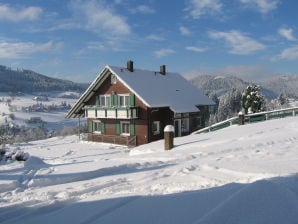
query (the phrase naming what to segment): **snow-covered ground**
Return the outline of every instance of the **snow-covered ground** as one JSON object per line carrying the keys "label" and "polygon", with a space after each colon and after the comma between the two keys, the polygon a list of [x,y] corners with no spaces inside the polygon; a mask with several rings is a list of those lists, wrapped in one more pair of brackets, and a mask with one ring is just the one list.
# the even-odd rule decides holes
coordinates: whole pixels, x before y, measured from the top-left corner
{"label": "snow-covered ground", "polygon": [[170,151],[163,151],[163,140],[131,149],[121,146],[99,143],[79,142],[77,136],[54,138],[17,145],[7,146],[10,150],[19,147],[30,154],[30,158],[25,162],[0,162],[0,223],[69,223],[76,224],[107,223],[178,224],[185,223],[238,224],[246,223],[263,224],[298,223],[298,117],[293,117],[240,126],[234,126],[211,133],[175,138],[175,147]]}
{"label": "snow-covered ground", "polygon": [[[75,126],[78,120],[74,119],[65,119],[65,116],[70,108],[61,109],[59,106],[63,103],[67,105],[72,105],[78,100],[64,97],[71,96],[79,96],[79,94],[74,92],[50,92],[31,94],[27,94],[16,96],[10,96],[9,93],[0,92],[0,125],[7,123],[11,125],[28,126],[36,126],[36,124],[29,124],[27,121],[31,118],[37,117],[41,118],[44,123],[44,127],[50,130],[58,130],[66,126]],[[22,108],[27,108],[36,106],[41,103],[43,107],[53,106],[58,108],[50,111],[42,111],[42,109],[39,111],[32,111],[28,112],[22,111]],[[47,100],[35,100],[37,97],[44,98],[39,95],[48,95]],[[14,119],[11,119],[10,113],[14,115]],[[12,101],[9,103],[8,105],[7,100]],[[9,104],[11,108],[11,110],[9,109]]]}

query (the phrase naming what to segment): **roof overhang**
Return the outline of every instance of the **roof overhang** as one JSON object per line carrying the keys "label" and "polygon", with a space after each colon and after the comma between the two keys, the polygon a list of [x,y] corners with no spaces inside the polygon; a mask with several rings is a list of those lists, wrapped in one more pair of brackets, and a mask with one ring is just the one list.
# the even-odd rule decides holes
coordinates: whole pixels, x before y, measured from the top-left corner
{"label": "roof overhang", "polygon": [[103,82],[105,79],[110,73],[110,71],[108,67],[106,65],[104,68],[99,74],[96,78],[82,95],[79,99],[73,106],[66,116],[64,117],[69,118],[75,118],[84,117],[84,112],[83,108],[85,105],[91,98]]}

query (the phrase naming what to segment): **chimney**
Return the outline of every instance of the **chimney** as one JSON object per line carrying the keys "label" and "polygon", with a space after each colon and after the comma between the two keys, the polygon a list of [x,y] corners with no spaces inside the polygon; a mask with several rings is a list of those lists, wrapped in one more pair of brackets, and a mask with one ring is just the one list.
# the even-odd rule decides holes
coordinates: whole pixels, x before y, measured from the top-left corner
{"label": "chimney", "polygon": [[166,73],[166,65],[161,65],[160,68],[160,74],[165,75]]}
{"label": "chimney", "polygon": [[134,68],[133,67],[133,61],[129,60],[128,62],[127,60],[127,69],[131,72],[133,72]]}

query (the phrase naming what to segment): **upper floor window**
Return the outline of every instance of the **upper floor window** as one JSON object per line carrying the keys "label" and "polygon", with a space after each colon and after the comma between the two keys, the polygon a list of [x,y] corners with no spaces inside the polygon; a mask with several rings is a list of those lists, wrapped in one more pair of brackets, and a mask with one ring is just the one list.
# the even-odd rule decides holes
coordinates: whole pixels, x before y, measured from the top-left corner
{"label": "upper floor window", "polygon": [[117,79],[116,75],[112,74],[111,77],[111,84],[116,84],[117,83]]}
{"label": "upper floor window", "polygon": [[130,105],[129,98],[130,98],[128,94],[121,94],[119,95],[118,96],[118,103],[120,107],[126,107]]}
{"label": "upper floor window", "polygon": [[109,95],[100,95],[100,106],[105,107],[110,107],[111,103],[111,96]]}

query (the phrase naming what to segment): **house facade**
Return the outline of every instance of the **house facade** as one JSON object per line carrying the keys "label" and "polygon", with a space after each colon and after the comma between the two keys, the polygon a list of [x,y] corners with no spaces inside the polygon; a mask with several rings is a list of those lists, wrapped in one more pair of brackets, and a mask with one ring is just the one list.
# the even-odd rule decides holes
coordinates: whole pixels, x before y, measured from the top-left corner
{"label": "house facade", "polygon": [[204,117],[208,110],[208,106],[215,104],[210,99],[202,94],[200,90],[193,86],[179,74],[166,72],[166,68],[163,64],[158,72],[138,69],[134,69],[132,61],[128,61],[126,67],[106,66],[68,113],[66,117],[69,118],[81,117],[85,116],[87,118],[88,134],[88,140],[93,141],[105,142],[129,145],[140,145],[164,138],[163,128],[170,123],[175,126],[175,136],[182,136],[204,127]]}

